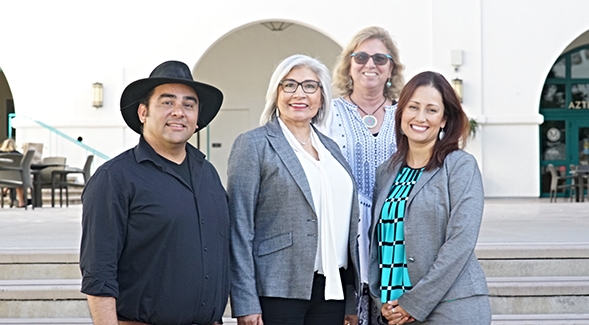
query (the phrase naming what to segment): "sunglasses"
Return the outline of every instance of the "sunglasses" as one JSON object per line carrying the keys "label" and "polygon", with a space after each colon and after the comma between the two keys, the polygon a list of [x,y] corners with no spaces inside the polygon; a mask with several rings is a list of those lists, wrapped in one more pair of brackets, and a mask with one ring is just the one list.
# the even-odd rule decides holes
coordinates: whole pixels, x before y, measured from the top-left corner
{"label": "sunglasses", "polygon": [[356,53],[352,53],[351,55],[356,63],[362,65],[367,63],[370,58],[372,58],[374,63],[374,64],[382,66],[387,64],[389,58],[392,62],[392,57],[389,55],[379,53],[372,55],[370,55],[364,52],[358,52]]}

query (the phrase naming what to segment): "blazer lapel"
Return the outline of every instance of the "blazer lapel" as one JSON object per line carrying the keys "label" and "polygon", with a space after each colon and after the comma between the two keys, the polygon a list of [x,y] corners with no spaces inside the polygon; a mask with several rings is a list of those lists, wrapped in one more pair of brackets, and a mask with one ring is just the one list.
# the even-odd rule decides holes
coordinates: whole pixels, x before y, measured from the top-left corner
{"label": "blazer lapel", "polygon": [[[380,191],[373,207],[373,225],[377,224],[380,217],[379,209],[381,209],[399,172],[402,163],[400,163],[395,165],[392,169],[388,170],[379,177],[387,179],[380,186]],[[406,208],[407,209],[416,195],[441,168],[438,167],[430,171],[424,171],[411,191],[407,199]],[[375,227],[372,225],[371,238],[372,238]]]}
{"label": "blazer lapel", "polygon": [[441,168],[437,167],[430,171],[423,171],[417,182],[414,186],[414,187],[411,191],[408,198],[407,199],[407,205],[405,206],[409,206],[416,195],[429,181],[440,169]]}
{"label": "blazer lapel", "polygon": [[279,123],[276,117],[265,125],[268,133],[267,137],[270,143],[293,178],[293,179],[303,193],[307,201],[315,212],[315,208],[310,187],[305,172],[294,151],[288,142],[280,127]]}
{"label": "blazer lapel", "polygon": [[353,180],[354,176],[353,173],[347,162],[343,156],[340,149],[335,142],[328,140],[327,136],[326,136],[315,128],[316,127],[312,126],[314,130],[318,136],[321,142],[331,154],[344,168]]}
{"label": "blazer lapel", "polygon": [[[372,225],[377,225],[380,217],[380,210],[383,206],[385,201],[389,194],[391,188],[395,180],[399,170],[401,164],[396,164],[393,169],[389,169],[379,177],[386,179],[379,187],[380,191],[372,208],[374,212]],[[374,231],[375,227],[371,225],[371,229]],[[371,231],[371,239],[373,234]],[[376,181],[378,182],[378,178]]]}

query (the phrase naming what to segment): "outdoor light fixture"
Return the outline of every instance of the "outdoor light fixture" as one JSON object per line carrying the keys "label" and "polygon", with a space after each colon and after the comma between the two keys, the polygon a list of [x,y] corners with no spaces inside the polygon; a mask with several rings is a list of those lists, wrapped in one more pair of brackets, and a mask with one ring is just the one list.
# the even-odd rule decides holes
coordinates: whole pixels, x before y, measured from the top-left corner
{"label": "outdoor light fixture", "polygon": [[282,31],[292,25],[292,23],[290,23],[279,21],[273,21],[269,22],[265,22],[261,24],[263,25],[272,31]]}
{"label": "outdoor light fixture", "polygon": [[456,78],[451,81],[451,84],[456,93],[460,100],[460,103],[463,103],[463,82],[461,79],[457,78]]}
{"label": "outdoor light fixture", "polygon": [[[450,60],[455,72],[458,73],[459,69],[463,63],[463,50],[451,50]],[[463,81],[457,77],[451,81],[451,84],[456,93],[460,100],[460,103],[463,103]]]}
{"label": "outdoor light fixture", "polygon": [[96,108],[99,108],[103,106],[103,84],[97,82],[93,84],[93,99],[92,106]]}

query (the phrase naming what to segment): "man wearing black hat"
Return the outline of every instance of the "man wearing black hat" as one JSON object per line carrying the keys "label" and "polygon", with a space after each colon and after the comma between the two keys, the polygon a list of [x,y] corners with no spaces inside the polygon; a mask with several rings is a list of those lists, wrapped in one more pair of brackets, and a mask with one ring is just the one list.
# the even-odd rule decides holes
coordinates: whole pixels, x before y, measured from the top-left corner
{"label": "man wearing black hat", "polygon": [[80,256],[80,266],[82,273],[82,292],[88,295],[88,303],[95,324],[189,324],[208,325],[220,320],[227,303],[229,287],[229,220],[227,204],[227,195],[213,166],[204,159],[204,154],[186,142],[194,133],[208,124],[219,111],[223,98],[222,92],[212,86],[194,81],[188,67],[183,62],[167,61],[158,66],[148,78],[132,82],[124,91],[121,98],[121,112],[128,126],[141,135],[138,145],[102,165],[90,179],[83,192],[83,229]]}

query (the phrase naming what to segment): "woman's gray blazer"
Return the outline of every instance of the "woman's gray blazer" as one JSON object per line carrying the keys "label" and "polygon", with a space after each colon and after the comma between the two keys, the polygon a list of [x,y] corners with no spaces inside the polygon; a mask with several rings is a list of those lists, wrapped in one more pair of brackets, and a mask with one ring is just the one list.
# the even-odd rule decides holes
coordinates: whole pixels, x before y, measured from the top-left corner
{"label": "woman's gray blazer", "polygon": [[[240,135],[233,144],[228,166],[228,191],[230,199],[231,235],[231,303],[234,317],[260,313],[259,296],[310,300],[314,275],[314,265],[318,244],[318,225],[311,192],[304,170],[295,153],[282,132],[278,120],[274,119],[263,126]],[[355,182],[349,235],[349,251],[348,276],[353,282],[345,288],[347,304],[346,313],[355,313],[353,290],[357,280],[357,229],[359,214]],[[323,144],[346,170],[354,182],[352,172],[335,142],[315,130]]]}
{"label": "woman's gray blazer", "polygon": [[[405,244],[409,277],[413,288],[398,299],[401,306],[418,321],[423,321],[440,302],[478,295],[488,295],[485,275],[474,253],[482,218],[484,198],[481,176],[475,158],[464,151],[458,150],[447,155],[442,167],[423,172],[411,191],[407,200],[404,221]],[[376,303],[380,306],[380,275],[378,257],[378,240],[374,228],[378,224],[384,202],[399,171],[401,164],[390,166],[392,158],[377,168],[373,200],[373,217],[371,230],[369,281],[371,293]],[[476,312],[475,309],[464,312]]]}

